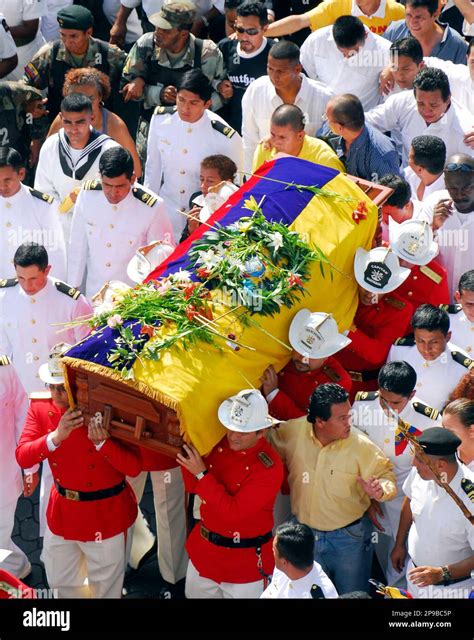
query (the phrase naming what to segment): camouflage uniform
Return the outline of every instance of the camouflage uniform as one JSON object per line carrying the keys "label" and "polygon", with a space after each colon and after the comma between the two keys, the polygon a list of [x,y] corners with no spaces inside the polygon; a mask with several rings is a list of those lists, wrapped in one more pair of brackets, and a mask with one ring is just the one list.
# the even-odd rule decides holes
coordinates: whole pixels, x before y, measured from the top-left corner
{"label": "camouflage uniform", "polygon": [[124,52],[117,47],[90,36],[89,46],[85,56],[79,60],[71,54],[60,40],[47,44],[41,48],[32,60],[25,68],[24,82],[39,89],[48,89],[48,106],[49,116],[52,121],[59,112],[65,73],[73,68],[94,67],[108,75],[112,85],[112,109],[116,111],[114,107],[118,97],[119,82],[126,56]]}
{"label": "camouflage uniform", "polygon": [[208,77],[214,89],[212,97],[212,107],[214,111],[222,106],[222,101],[216,89],[220,82],[227,77],[221,52],[212,40],[200,40],[190,34],[187,46],[184,50],[182,58],[172,66],[166,50],[155,46],[154,39],[154,33],[147,33],[140,37],[129,52],[122,74],[122,87],[140,76],[146,82],[142,99],[141,117],[136,139],[137,149],[143,162],[146,157],[146,145],[149,123],[155,106],[161,105],[160,93],[164,86],[171,85],[175,86],[180,75],[194,68],[201,68],[202,72]]}
{"label": "camouflage uniform", "polygon": [[27,115],[24,109],[25,104],[30,101],[36,99],[41,100],[43,96],[40,91],[21,82],[7,81],[0,81],[0,147],[8,146],[16,149],[26,160],[28,157],[30,140],[36,138],[41,138],[44,131],[37,127],[35,121],[27,119]]}

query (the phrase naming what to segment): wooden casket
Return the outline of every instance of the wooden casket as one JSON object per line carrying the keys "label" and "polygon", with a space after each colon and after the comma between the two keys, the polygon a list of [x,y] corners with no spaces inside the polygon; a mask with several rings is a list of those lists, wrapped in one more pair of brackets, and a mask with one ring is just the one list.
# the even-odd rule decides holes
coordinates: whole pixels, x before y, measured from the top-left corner
{"label": "wooden casket", "polygon": [[[217,418],[217,408],[224,399],[244,388],[260,386],[259,378],[270,363],[278,370],[286,364],[290,353],[287,344],[288,327],[295,312],[304,307],[332,314],[342,331],[350,327],[358,302],[357,289],[352,270],[355,252],[359,246],[370,250],[379,224],[378,208],[390,195],[391,189],[341,174],[334,170],[294,158],[283,158],[266,164],[211,217],[207,224],[225,227],[249,215],[248,204],[252,199],[260,204],[266,219],[284,223],[290,230],[298,232],[310,246],[315,243],[324,253],[335,269],[323,275],[321,265],[313,264],[310,279],[305,284],[306,296],[301,295],[294,305],[282,305],[280,311],[272,316],[258,317],[258,327],[241,325],[226,313],[219,315],[223,335],[237,335],[236,341],[227,343],[231,348],[219,349],[205,343],[184,348],[174,347],[164,353],[155,361],[135,361],[133,379],[124,380],[117,371],[95,360],[94,348],[84,353],[81,342],[63,357],[70,402],[81,409],[87,422],[97,412],[101,412],[107,430],[120,440],[175,457],[184,441],[191,441],[202,454],[207,454],[223,436],[224,430]],[[158,281],[189,267],[189,249],[210,229],[203,224],[147,279]],[[298,176],[296,185],[288,176]],[[234,348],[239,343],[245,344],[244,348]],[[320,195],[319,189],[332,196]]]}

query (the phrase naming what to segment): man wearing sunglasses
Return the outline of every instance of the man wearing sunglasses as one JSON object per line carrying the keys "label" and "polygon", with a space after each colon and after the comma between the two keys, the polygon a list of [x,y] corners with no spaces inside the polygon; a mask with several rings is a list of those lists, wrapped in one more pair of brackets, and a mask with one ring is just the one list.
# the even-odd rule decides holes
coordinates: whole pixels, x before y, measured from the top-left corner
{"label": "man wearing sunglasses", "polygon": [[234,26],[236,38],[226,38],[219,43],[228,77],[233,87],[233,95],[222,110],[222,117],[235,129],[240,132],[242,124],[242,111],[241,102],[246,89],[253,80],[262,76],[266,75],[268,54],[274,41],[266,38],[265,34],[268,27],[268,13],[265,4],[261,2],[248,1],[240,5],[237,9],[237,16]]}
{"label": "man wearing sunglasses", "polygon": [[440,256],[448,272],[448,283],[452,302],[461,275],[474,267],[474,260],[472,250],[474,243],[474,160],[471,156],[463,154],[455,154],[449,158],[444,171],[446,190],[437,191],[430,195],[426,202],[425,213],[432,221],[434,230],[437,230],[437,239],[440,249]]}

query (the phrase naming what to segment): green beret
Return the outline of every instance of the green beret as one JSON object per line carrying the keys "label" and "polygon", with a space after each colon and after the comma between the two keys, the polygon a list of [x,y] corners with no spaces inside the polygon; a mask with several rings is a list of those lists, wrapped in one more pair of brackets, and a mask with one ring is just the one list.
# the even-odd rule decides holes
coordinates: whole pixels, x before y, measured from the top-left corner
{"label": "green beret", "polygon": [[438,427],[433,427],[424,430],[422,434],[417,438],[420,445],[422,445],[425,453],[428,455],[440,456],[447,455],[451,455],[455,453],[461,444],[461,440],[456,435],[446,428]]}
{"label": "green beret", "polygon": [[72,5],[60,10],[57,14],[57,18],[60,28],[69,29],[73,29],[85,31],[94,25],[93,15],[87,8],[77,5]]}

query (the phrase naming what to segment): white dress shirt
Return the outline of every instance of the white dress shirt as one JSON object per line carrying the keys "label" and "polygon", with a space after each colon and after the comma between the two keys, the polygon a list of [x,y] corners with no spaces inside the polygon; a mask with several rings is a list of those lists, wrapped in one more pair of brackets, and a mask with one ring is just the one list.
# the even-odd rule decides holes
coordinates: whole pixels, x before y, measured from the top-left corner
{"label": "white dress shirt", "polygon": [[[397,495],[394,499],[380,504],[384,515],[382,523],[386,534],[395,538],[398,528],[401,509],[403,501],[402,485],[411,471],[413,458],[412,449],[408,443],[401,455],[396,455],[395,444],[395,437],[398,428],[396,419],[392,416],[385,413],[378,397],[370,400],[355,401],[352,407],[353,425],[369,437],[383,452],[393,465],[393,469],[397,482]],[[400,418],[420,431],[435,426],[442,426],[438,411],[434,410],[416,396],[415,396],[399,414]]]}
{"label": "white dress shirt", "polygon": [[[436,232],[435,238],[439,246],[439,257],[447,270],[448,284],[452,303],[454,301],[454,295],[462,274],[474,268],[474,257],[472,249],[474,245],[474,211],[469,213],[460,213],[453,204],[451,208],[452,214]],[[441,190],[432,193],[424,202],[420,217],[425,218],[431,223],[433,219],[433,212],[436,205],[443,199],[451,199],[448,190]]]}
{"label": "white dress shirt", "polygon": [[347,59],[337,47],[332,33],[333,25],[314,31],[305,41],[301,48],[301,61],[305,70],[309,77],[322,82],[332,90],[335,95],[349,93],[356,95],[362,103],[364,110],[368,110],[381,102],[382,96],[379,90],[379,76],[381,72],[390,62],[389,57],[390,42],[375,34],[365,27],[367,37],[364,44],[354,56]]}
{"label": "white dress shirt", "polygon": [[[416,566],[447,566],[461,561],[472,556],[474,548],[474,528],[448,493],[433,480],[426,481],[421,478],[414,467],[403,485],[403,490],[410,500],[413,522],[410,528],[408,538],[408,554]],[[473,504],[461,486],[461,481],[464,477],[474,482],[474,473],[460,463],[458,471],[449,484],[469,510],[473,512]],[[430,596],[430,592],[440,591],[439,598],[445,589],[464,590],[467,598],[474,581],[467,577],[466,581],[444,588],[440,585],[434,585],[432,589],[419,589],[408,580],[408,591],[416,597]]]}
{"label": "white dress shirt", "polygon": [[450,330],[452,333],[452,342],[458,346],[472,358],[474,353],[474,322],[471,322],[467,317],[461,307],[456,313],[449,313],[450,325]]}
{"label": "white dress shirt", "polygon": [[411,200],[415,202],[424,202],[428,196],[437,191],[445,188],[444,172],[433,182],[429,185],[425,186],[422,199],[421,200],[418,196],[417,190],[421,183],[420,179],[410,166],[407,166],[403,171],[404,178],[409,184],[411,188]]}
{"label": "white dress shirt", "polygon": [[388,355],[387,362],[398,361],[404,361],[408,363],[415,369],[417,376],[416,392],[429,406],[441,411],[447,403],[449,396],[460,380],[469,370],[469,362],[463,364],[456,361],[451,354],[463,352],[454,344],[449,342],[444,352],[436,360],[428,361],[423,359],[416,345],[411,346],[393,345]]}
{"label": "white dress shirt", "polygon": [[[177,112],[171,113],[156,114],[152,117],[149,130],[145,174],[145,186],[157,193],[163,198],[169,219],[173,227],[175,241],[179,242],[183,230],[186,225],[186,217],[175,210],[183,212],[188,211],[190,196],[200,190],[200,162],[207,156],[217,154],[226,155],[234,161],[238,170],[242,170],[243,161],[242,137],[236,132],[218,115],[206,109],[201,119],[193,123],[183,122]],[[213,127],[212,122],[220,123],[224,128],[223,132]]]}
{"label": "white dress shirt", "polygon": [[[80,192],[74,209],[69,250],[68,275],[67,282],[76,287],[80,287],[87,269],[86,294],[89,298],[99,291],[105,281],[120,280],[135,287],[135,283],[127,277],[127,265],[136,252],[138,248],[158,239],[173,244],[173,231],[162,199],[143,187],[133,187],[122,201],[117,204],[110,204],[101,189],[87,189],[88,183]],[[150,195],[149,206],[141,197]]]}
{"label": "white dress shirt", "polygon": [[283,572],[275,567],[272,577],[271,583],[259,597],[263,599],[305,599],[312,598],[311,591],[312,586],[316,585],[320,587],[326,599],[333,598],[338,598],[338,594],[334,585],[322,569],[321,565],[314,561],[311,571],[303,577],[296,580],[292,580]]}
{"label": "white dress shirt", "polygon": [[436,57],[424,57],[425,66],[439,68],[443,70],[448,77],[451,91],[452,98],[462,107],[474,115],[474,83],[468,66],[464,64],[456,64],[451,61],[443,60]]}
{"label": "white dress shirt", "polygon": [[28,393],[44,390],[44,384],[40,379],[38,373],[39,366],[48,360],[49,352],[54,345],[60,342],[73,344],[86,336],[90,329],[86,324],[65,330],[63,326],[59,326],[55,323],[66,323],[92,313],[92,308],[82,294],[76,300],[66,293],[59,291],[55,285],[56,279],[48,276],[46,286],[35,295],[27,295],[19,284],[0,288],[0,353],[7,355],[11,358],[23,385]]}
{"label": "white dress shirt", "polygon": [[[283,104],[268,76],[263,76],[253,81],[246,90],[242,100],[242,131],[245,159],[245,172],[251,172],[253,157],[256,148],[263,138],[269,137],[270,132],[270,123],[271,117],[276,108]],[[323,123],[326,106],[333,94],[330,88],[317,81],[309,79],[301,74],[302,81],[300,89],[293,103],[300,108],[305,115],[305,131],[309,136],[314,136]]]}
{"label": "white dress shirt", "polygon": [[[82,179],[78,179],[74,176],[68,176],[64,173],[60,162],[59,149],[59,134],[55,134],[46,139],[41,149],[36,172],[34,186],[38,190],[51,195],[58,201],[58,207],[75,187],[80,187],[82,183],[87,180],[99,177],[99,166],[100,158],[103,152],[108,149],[119,145],[112,139],[106,140],[102,145],[101,153],[97,157]],[[65,241],[69,243],[70,230],[73,213],[73,208],[67,212],[63,213],[58,211],[59,218],[62,225]]]}
{"label": "white dress shirt", "polygon": [[60,38],[59,24],[57,20],[57,13],[63,9],[73,4],[73,0],[46,0],[46,12],[41,21],[41,31],[46,42],[51,42]]}
{"label": "white dress shirt", "polygon": [[63,233],[57,212],[57,202],[50,203],[38,196],[33,196],[30,188],[22,184],[18,192],[10,197],[0,197],[0,227],[3,231],[0,235],[0,272],[1,278],[14,278],[16,274],[13,264],[13,257],[17,247],[25,242],[35,242],[44,246],[48,252],[49,262],[52,266],[52,275],[63,280],[66,276],[66,251]]}
{"label": "white dress shirt", "polygon": [[[25,21],[40,19],[47,11],[46,0],[6,0],[0,0],[0,11],[4,16],[9,27],[15,27],[20,25]],[[14,71],[10,73],[8,77],[13,80],[20,80],[24,72],[24,68],[31,60],[37,52],[45,43],[39,24],[38,28],[34,39],[27,44],[17,47],[18,64]]]}
{"label": "white dress shirt", "polygon": [[0,465],[1,472],[0,483],[0,509],[18,498],[23,488],[21,469],[15,459],[15,452],[23,427],[28,405],[28,397],[12,364],[0,364],[0,406],[1,410]]}
{"label": "white dress shirt", "polygon": [[453,102],[444,115],[436,122],[428,125],[418,112],[416,101],[413,91],[404,91],[388,97],[384,103],[377,106],[366,113],[366,123],[370,124],[383,132],[395,130],[400,131],[403,146],[402,150],[403,166],[408,165],[408,156],[412,139],[420,135],[431,135],[439,137],[445,142],[447,158],[456,153],[462,153],[472,156],[474,151],[464,144],[463,140],[466,133],[472,129],[474,120],[472,115]]}

